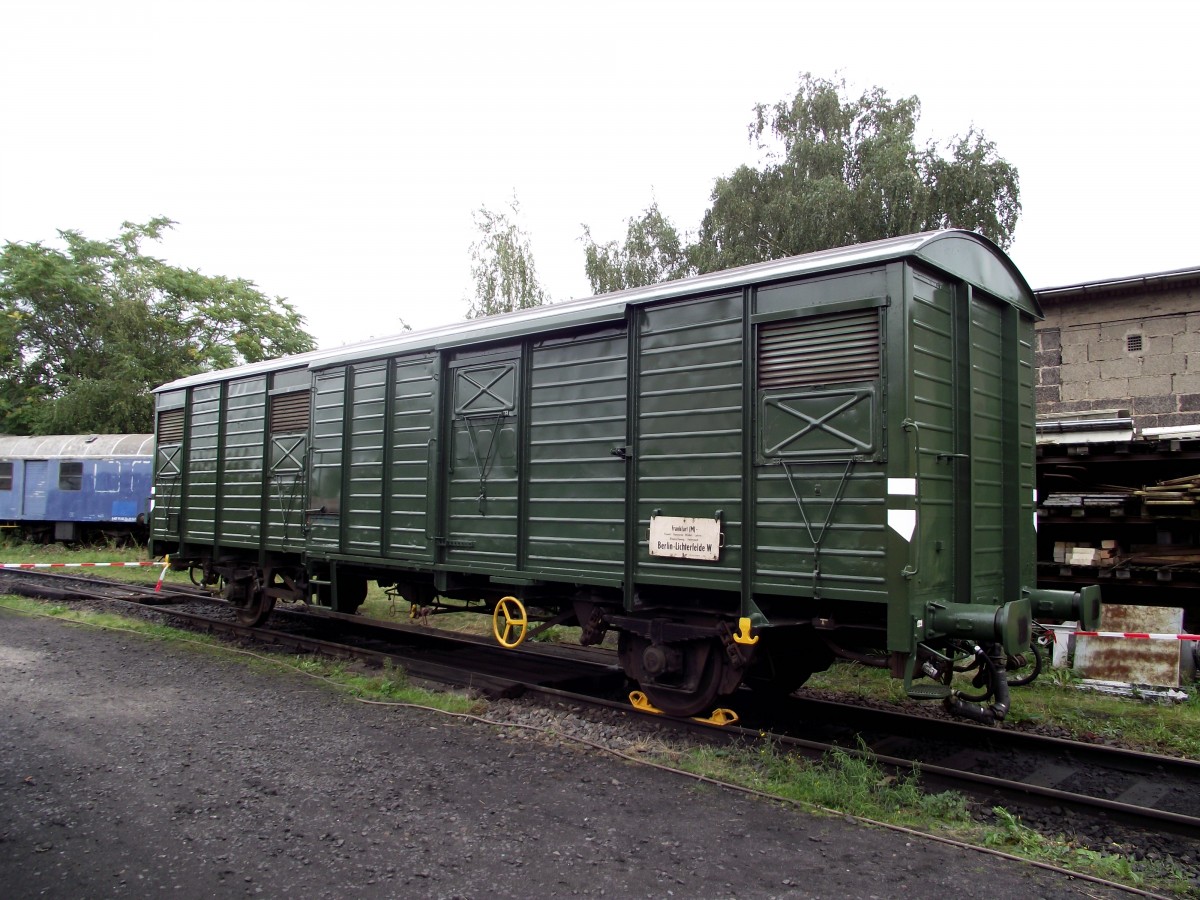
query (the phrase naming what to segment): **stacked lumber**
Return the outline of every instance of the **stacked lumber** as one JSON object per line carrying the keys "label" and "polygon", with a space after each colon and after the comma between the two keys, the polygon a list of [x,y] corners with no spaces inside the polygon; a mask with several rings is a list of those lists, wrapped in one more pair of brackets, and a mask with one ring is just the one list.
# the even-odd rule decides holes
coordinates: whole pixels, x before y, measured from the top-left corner
{"label": "stacked lumber", "polygon": [[1129,562],[1141,565],[1168,566],[1187,566],[1200,565],[1200,548],[1191,546],[1174,544],[1162,545],[1135,545],[1130,548]]}
{"label": "stacked lumber", "polygon": [[1136,493],[1131,489],[1110,489],[1085,492],[1057,492],[1048,494],[1040,505],[1046,515],[1071,515],[1076,516],[1109,514],[1115,516],[1124,515],[1125,505]]}
{"label": "stacked lumber", "polygon": [[1121,559],[1119,546],[1116,540],[1101,540],[1098,547],[1093,543],[1065,542],[1055,542],[1053,552],[1055,562],[1071,566],[1113,567]]}
{"label": "stacked lumber", "polygon": [[1145,516],[1157,515],[1164,516],[1196,513],[1200,496],[1200,474],[1161,481],[1154,485],[1148,485],[1133,493],[1141,499]]}

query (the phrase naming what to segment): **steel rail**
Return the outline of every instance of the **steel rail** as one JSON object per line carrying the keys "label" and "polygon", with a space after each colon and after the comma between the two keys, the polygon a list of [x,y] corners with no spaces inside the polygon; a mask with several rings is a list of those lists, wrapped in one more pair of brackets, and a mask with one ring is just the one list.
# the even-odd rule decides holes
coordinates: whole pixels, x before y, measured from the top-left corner
{"label": "steel rail", "polygon": [[[883,751],[886,746],[918,735],[923,743],[950,744],[984,754],[983,743],[1066,758],[1079,758],[1117,770],[1162,774],[1167,770],[1200,780],[1200,762],[972,724],[804,698],[788,698],[785,704],[801,722],[819,720],[852,732],[856,742],[865,729],[886,732],[882,737],[866,738],[866,750],[849,741],[816,741],[770,727],[723,726],[650,714],[611,698],[611,682],[601,691],[555,686],[565,682],[595,680],[610,682],[617,672],[609,651],[536,645],[518,651],[502,650],[481,636],[371,620],[322,610],[299,612],[287,618],[335,624],[366,634],[389,649],[380,649],[272,629],[249,627],[163,604],[210,599],[212,595],[187,589],[156,592],[151,586],[22,570],[18,573],[31,593],[56,599],[84,596],[146,608],[150,603],[157,614],[183,621],[200,630],[221,632],[247,640],[340,658],[402,666],[411,676],[480,691],[492,697],[532,694],[577,706],[588,705],[617,710],[716,738],[754,742],[767,739],[814,756],[837,751],[868,757],[897,770],[919,770],[922,776],[976,795],[985,789],[1005,797],[1025,797],[1087,811],[1102,811],[1144,828],[1166,827],[1189,836],[1200,833],[1200,817],[993,775],[971,769]],[[8,574],[0,570],[0,591],[21,587]],[[757,705],[749,692],[741,692],[734,705],[745,697],[749,709]],[[58,581],[53,586],[32,587],[29,582]],[[437,659],[453,655],[454,663]]]}

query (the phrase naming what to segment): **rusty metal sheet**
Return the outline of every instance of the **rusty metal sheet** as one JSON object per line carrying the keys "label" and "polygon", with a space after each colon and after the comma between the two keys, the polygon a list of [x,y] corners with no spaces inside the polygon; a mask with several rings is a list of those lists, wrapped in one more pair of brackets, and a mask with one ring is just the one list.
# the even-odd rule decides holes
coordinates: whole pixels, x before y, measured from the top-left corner
{"label": "rusty metal sheet", "polygon": [[[1181,641],[1112,637],[1079,636],[1076,641],[1074,670],[1084,678],[1158,687],[1181,688]],[[1177,634],[1182,630],[1183,610],[1176,608],[1105,604],[1102,608],[1100,625],[1096,630],[1103,632]]]}

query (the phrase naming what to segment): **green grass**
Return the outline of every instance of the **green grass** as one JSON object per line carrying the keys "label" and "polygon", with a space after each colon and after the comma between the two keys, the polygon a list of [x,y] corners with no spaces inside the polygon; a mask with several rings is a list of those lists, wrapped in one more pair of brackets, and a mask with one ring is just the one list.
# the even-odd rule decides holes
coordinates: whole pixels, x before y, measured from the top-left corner
{"label": "green grass", "polygon": [[455,713],[470,713],[480,711],[480,701],[454,692],[432,691],[409,684],[406,673],[400,668],[388,666],[377,672],[366,671],[342,661],[333,661],[311,656],[300,656],[263,649],[251,653],[233,648],[214,636],[196,633],[141,619],[80,609],[58,602],[49,602],[10,595],[0,595],[0,605],[25,613],[51,616],[64,621],[173,641],[217,654],[235,654],[246,659],[253,669],[278,671],[281,667],[292,669],[343,689],[353,697],[374,702],[403,703],[429,707]]}
{"label": "green grass", "polygon": [[[1200,691],[1193,685],[1188,692],[1189,700],[1179,703],[1116,697],[1080,689],[1079,679],[1068,670],[1047,667],[1031,685],[1011,688],[1011,708],[1005,722],[1018,727],[1047,725],[1062,729],[1070,736],[1083,741],[1114,740],[1150,752],[1200,759]],[[900,681],[889,677],[886,671],[851,663],[839,663],[827,671],[814,675],[804,687],[810,692],[827,691],[849,696],[899,703],[907,702]]]}
{"label": "green grass", "polygon": [[1065,836],[1038,833],[1003,808],[992,809],[993,821],[977,822],[963,796],[952,791],[929,795],[921,791],[919,768],[896,776],[884,770],[873,757],[834,749],[817,762],[790,754],[766,738],[755,746],[728,748],[701,747],[677,750],[650,745],[641,755],[684,771],[784,799],[821,814],[848,815],[922,832],[935,831],[938,836],[989,848],[1127,885],[1183,896],[1195,896],[1183,871],[1169,860],[1146,860],[1135,862],[1118,853],[1107,853],[1081,847]]}
{"label": "green grass", "polygon": [[[749,747],[676,749],[657,745],[645,747],[642,757],[813,807],[921,830],[936,821],[940,834],[1134,886],[1187,896],[1190,889],[1182,875],[1165,860],[1132,863],[1124,856],[1083,849],[1060,835],[1045,835],[1029,829],[1004,809],[995,809],[991,824],[975,822],[962,795],[951,793],[928,795],[920,790],[919,770],[894,777],[869,758],[836,750],[817,763],[792,755],[766,740]],[[1016,727],[1050,725],[1082,740],[1115,739],[1143,750],[1200,758],[1200,699],[1193,688],[1188,702],[1171,704],[1082,692],[1070,670],[1046,669],[1032,685],[1013,689],[1008,722]],[[481,702],[449,692],[430,692],[411,686],[401,668],[365,671],[345,663],[263,652],[247,662],[253,667],[289,666],[365,700],[430,706],[456,713],[480,713]],[[901,683],[881,670],[843,662],[809,680],[806,690],[908,705]],[[3,605],[200,645],[202,652],[224,652],[216,639],[138,620],[77,611],[68,606],[6,597]],[[124,561],[145,558],[143,551],[120,548],[84,548],[0,544],[0,562]],[[409,606],[372,584],[361,612],[368,617],[410,622]],[[491,614],[462,612],[431,615],[429,626],[490,635]],[[157,567],[86,570],[93,574],[129,581],[155,582],[162,568]],[[574,641],[578,629],[555,627],[550,639]],[[167,581],[188,582],[187,572],[170,572]]]}
{"label": "green grass", "polygon": [[896,776],[884,771],[872,757],[835,749],[816,762],[790,753],[765,737],[755,747],[709,747],[691,748],[676,756],[674,765],[681,769],[817,808],[917,828],[936,820],[945,829],[966,831],[972,824],[967,804],[961,795],[951,792],[927,794],[922,791],[918,771]]}
{"label": "green grass", "polygon": [[[9,539],[0,539],[0,563],[69,563],[71,567],[39,570],[62,574],[79,574],[135,583],[156,583],[163,570],[162,560],[150,560],[145,547],[119,547],[114,545],[40,544],[26,543]],[[151,566],[84,568],[76,564],[86,562],[136,562],[155,562]],[[168,572],[165,581],[169,583],[190,583],[188,572]]]}

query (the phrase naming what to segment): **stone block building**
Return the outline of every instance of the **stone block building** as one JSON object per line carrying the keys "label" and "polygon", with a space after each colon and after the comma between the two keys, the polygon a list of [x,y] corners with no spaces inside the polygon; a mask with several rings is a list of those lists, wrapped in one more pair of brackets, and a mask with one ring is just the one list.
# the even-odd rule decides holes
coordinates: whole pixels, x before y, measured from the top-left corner
{"label": "stone block building", "polygon": [[1036,290],[1046,318],[1037,327],[1035,351],[1037,409],[1039,420],[1127,422],[1136,436],[1153,437],[1200,428],[1200,271],[1200,267]]}

